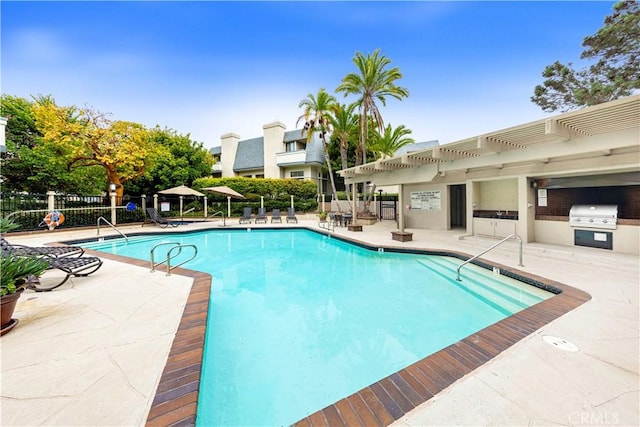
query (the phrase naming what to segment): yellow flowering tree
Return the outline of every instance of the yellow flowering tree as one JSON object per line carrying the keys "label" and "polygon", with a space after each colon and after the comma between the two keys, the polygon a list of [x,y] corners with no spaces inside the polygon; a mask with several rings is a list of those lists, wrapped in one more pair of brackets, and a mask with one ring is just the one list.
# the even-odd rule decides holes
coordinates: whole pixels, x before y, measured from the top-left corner
{"label": "yellow flowering tree", "polygon": [[150,138],[147,129],[140,124],[124,121],[112,121],[105,114],[91,108],[63,107],[58,106],[49,98],[44,98],[33,104],[33,110],[37,126],[43,136],[40,149],[52,151],[57,154],[52,161],[65,163],[68,170],[85,167],[100,166],[104,168],[108,182],[115,184],[118,201],[123,194],[123,183],[144,175],[156,159],[164,153],[165,149]]}

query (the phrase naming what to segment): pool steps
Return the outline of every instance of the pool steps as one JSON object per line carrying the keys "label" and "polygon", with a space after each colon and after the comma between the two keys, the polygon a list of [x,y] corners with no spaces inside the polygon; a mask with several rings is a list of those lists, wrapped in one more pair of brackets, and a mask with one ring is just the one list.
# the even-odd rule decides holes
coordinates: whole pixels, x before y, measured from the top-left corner
{"label": "pool steps", "polygon": [[530,291],[522,289],[521,285],[516,285],[517,281],[508,277],[502,276],[476,266],[469,265],[465,270],[461,281],[456,280],[456,269],[460,264],[460,260],[448,257],[435,256],[425,260],[418,261],[424,266],[451,281],[454,286],[472,294],[490,306],[506,315],[512,314],[546,299],[540,291],[532,287]]}

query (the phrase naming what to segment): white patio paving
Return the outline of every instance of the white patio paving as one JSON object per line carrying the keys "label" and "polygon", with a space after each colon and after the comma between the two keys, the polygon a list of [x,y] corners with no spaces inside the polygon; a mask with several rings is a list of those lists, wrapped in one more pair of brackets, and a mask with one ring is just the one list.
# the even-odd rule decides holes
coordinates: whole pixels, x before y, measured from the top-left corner
{"label": "white patio paving", "polygon": [[[1,426],[135,426],[144,424],[191,285],[191,279],[177,275],[165,276],[162,272],[150,273],[148,269],[105,259],[102,268],[88,277],[70,279],[67,284],[49,293],[23,293],[14,316],[21,321],[12,331],[1,338]],[[593,299],[526,338],[397,421],[394,426],[457,425],[640,425],[640,380],[639,371],[640,335],[639,304],[640,264],[637,256],[620,254],[600,249],[535,244],[525,244],[522,270],[567,284],[590,293]],[[407,230],[414,233],[413,241],[400,243],[391,239],[394,222],[365,226],[362,233],[336,228],[335,233],[372,244],[431,249],[447,249],[476,254],[496,241],[473,237],[460,238],[461,231]],[[13,243],[32,245],[96,236],[96,230],[72,231],[57,230],[51,233],[26,234],[7,237]],[[510,242],[483,256],[488,260],[517,267],[516,244]],[[543,341],[545,334],[562,338],[579,347],[577,352],[564,351]],[[136,226],[120,227],[125,233],[163,231],[156,226]],[[184,229],[217,227],[218,222],[185,224]],[[318,229],[317,221],[310,216],[298,224]],[[266,226],[252,224],[253,229]],[[237,225],[237,219],[227,221]]]}

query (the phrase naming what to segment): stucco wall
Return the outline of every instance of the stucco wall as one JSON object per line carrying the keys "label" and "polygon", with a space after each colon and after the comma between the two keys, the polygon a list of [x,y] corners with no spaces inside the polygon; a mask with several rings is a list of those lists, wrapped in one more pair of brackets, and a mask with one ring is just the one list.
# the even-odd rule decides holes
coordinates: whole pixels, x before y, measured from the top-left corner
{"label": "stucco wall", "polygon": [[[404,206],[399,207],[404,210],[405,218],[405,227],[410,228],[418,228],[436,230],[445,230],[449,228],[449,197],[447,185],[439,184],[429,185],[423,184],[421,185],[417,184],[415,185],[408,185],[404,186],[403,196],[404,200]],[[440,191],[441,201],[441,205],[439,210],[423,210],[407,209],[407,206],[411,204],[411,193],[421,191]]]}
{"label": "stucco wall", "polygon": [[[568,221],[555,221],[535,220],[535,231],[536,241],[546,243],[567,246],[574,246],[574,228],[569,226]],[[613,250],[615,252],[634,254],[640,254],[640,229],[638,226],[626,225],[618,225],[616,230],[603,230],[612,232]],[[593,251],[606,250],[608,249],[598,249],[594,248]]]}
{"label": "stucco wall", "polygon": [[496,180],[480,182],[478,187],[479,195],[477,195],[478,205],[475,209],[482,210],[499,210],[503,211],[507,210],[518,211],[518,179],[512,179]]}

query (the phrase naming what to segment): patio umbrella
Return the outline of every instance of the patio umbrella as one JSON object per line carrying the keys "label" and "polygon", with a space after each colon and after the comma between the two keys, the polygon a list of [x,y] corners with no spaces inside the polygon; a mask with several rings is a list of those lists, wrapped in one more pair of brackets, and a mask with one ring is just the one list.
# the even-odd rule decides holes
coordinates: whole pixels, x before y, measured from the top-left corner
{"label": "patio umbrella", "polygon": [[163,190],[158,192],[160,194],[165,194],[183,196],[193,196],[204,197],[204,194],[184,185],[179,186]]}
{"label": "patio umbrella", "polygon": [[183,217],[183,196],[190,196],[205,197],[204,194],[184,185],[179,186],[159,191],[158,194],[171,195],[177,195],[181,197],[179,197],[180,209],[180,216]]}
{"label": "patio umbrella", "polygon": [[207,191],[221,195],[234,198],[245,199],[245,197],[241,194],[232,189],[227,186],[218,186],[214,187],[208,187],[202,188],[203,191]]}
{"label": "patio umbrella", "polygon": [[[245,197],[241,194],[232,189],[227,186],[218,186],[214,187],[206,187],[201,190],[206,191],[221,195],[227,196],[227,216],[230,216],[231,212],[231,198],[245,199]],[[224,215],[223,217],[223,224],[224,222]]]}

